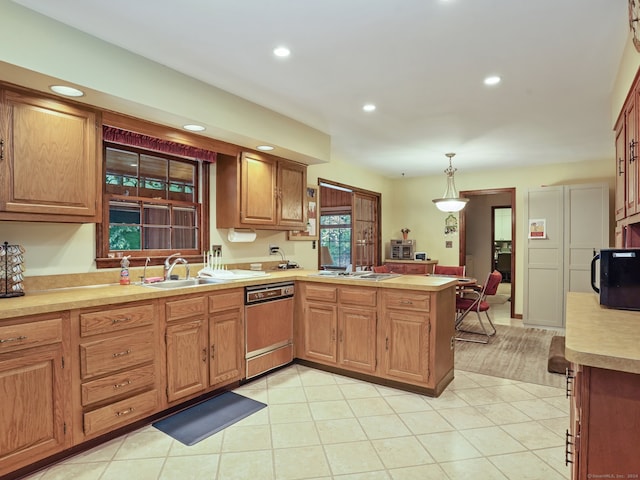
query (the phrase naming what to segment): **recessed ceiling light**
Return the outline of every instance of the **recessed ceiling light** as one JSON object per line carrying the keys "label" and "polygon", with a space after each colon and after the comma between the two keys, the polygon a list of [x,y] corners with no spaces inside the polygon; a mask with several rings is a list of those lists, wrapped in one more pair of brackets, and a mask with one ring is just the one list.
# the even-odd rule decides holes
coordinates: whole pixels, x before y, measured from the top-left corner
{"label": "recessed ceiling light", "polygon": [[188,124],[183,126],[183,129],[194,132],[204,131],[205,129],[205,127],[200,125],[194,124]]}
{"label": "recessed ceiling light", "polygon": [[265,151],[269,151],[274,150],[274,147],[269,145],[260,145],[256,147],[258,150]]}
{"label": "recessed ceiling light", "polygon": [[277,57],[287,57],[289,56],[291,52],[290,51],[287,47],[283,46],[279,46],[274,49],[273,52]]}
{"label": "recessed ceiling light", "polygon": [[490,86],[499,84],[501,81],[501,77],[495,75],[493,76],[489,76],[484,79],[484,84]]}
{"label": "recessed ceiling light", "polygon": [[363,106],[363,110],[366,112],[372,112],[376,110],[376,106],[373,104],[366,104]]}
{"label": "recessed ceiling light", "polygon": [[84,96],[84,92],[80,90],[73,87],[61,85],[53,85],[49,87],[52,91],[61,95],[72,97],[80,97]]}

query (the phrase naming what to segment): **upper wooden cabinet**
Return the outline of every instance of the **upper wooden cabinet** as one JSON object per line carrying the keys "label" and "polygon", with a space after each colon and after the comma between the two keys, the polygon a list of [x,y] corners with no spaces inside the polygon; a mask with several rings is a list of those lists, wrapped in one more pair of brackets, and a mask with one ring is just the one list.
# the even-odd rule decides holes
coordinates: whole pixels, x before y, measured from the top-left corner
{"label": "upper wooden cabinet", "polygon": [[0,90],[0,197],[0,220],[72,222],[99,222],[101,203],[98,199],[102,177],[99,155],[96,115],[93,111],[42,96],[9,90]]}
{"label": "upper wooden cabinet", "polygon": [[306,166],[297,163],[251,153],[242,153],[239,158],[219,154],[216,164],[216,194],[217,228],[251,228],[293,230],[306,228]]}
{"label": "upper wooden cabinet", "polygon": [[624,118],[620,118],[616,126],[615,133],[616,176],[615,193],[615,221],[625,218],[626,214],[626,164],[626,144],[625,131],[626,133]]}

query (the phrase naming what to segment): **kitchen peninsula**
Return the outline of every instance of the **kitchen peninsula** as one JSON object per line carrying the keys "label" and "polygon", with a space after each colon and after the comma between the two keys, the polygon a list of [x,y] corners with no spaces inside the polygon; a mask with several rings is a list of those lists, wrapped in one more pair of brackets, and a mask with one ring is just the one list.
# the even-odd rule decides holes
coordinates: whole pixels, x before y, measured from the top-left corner
{"label": "kitchen peninsula", "polygon": [[[28,290],[25,296],[0,301],[0,388],[23,406],[1,420],[0,476],[15,476],[142,425],[227,388],[232,388],[246,379],[244,359],[244,286],[291,281],[296,283],[294,314],[294,351],[295,361],[375,382],[438,396],[453,378],[453,351],[455,300],[455,280],[409,274],[374,282],[355,278],[325,278],[312,275],[317,271],[274,271],[263,277],[173,289],[160,289],[139,285],[100,284],[67,286],[54,277],[39,282],[48,289]],[[199,366],[192,369],[174,368],[185,363]],[[92,273],[83,276],[90,282]]]}

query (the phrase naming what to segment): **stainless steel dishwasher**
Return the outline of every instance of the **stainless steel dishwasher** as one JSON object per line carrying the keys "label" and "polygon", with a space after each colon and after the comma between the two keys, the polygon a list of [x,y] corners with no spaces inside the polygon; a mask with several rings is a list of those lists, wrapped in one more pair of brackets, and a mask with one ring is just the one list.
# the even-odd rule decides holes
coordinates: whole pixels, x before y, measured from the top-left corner
{"label": "stainless steel dishwasher", "polygon": [[245,338],[246,378],[250,378],[293,361],[293,322],[294,302],[293,298],[295,290],[293,281],[271,284],[245,287]]}

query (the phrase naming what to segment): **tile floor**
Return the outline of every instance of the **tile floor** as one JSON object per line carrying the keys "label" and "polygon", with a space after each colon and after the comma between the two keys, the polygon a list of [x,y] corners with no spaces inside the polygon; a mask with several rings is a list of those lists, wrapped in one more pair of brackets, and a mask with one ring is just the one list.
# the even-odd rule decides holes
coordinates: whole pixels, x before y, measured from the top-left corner
{"label": "tile floor", "polygon": [[374,480],[383,479],[424,480],[491,479],[548,480],[569,478],[569,469],[564,464],[564,432],[568,425],[569,403],[561,389],[525,383],[456,370],[456,378],[439,398],[432,398],[371,384],[298,365],[293,365],[238,388],[236,392],[268,404],[266,408],[190,448],[150,426],[124,436],[30,476],[29,480],[75,479],[90,480],[220,479],[227,480],[359,479]]}

